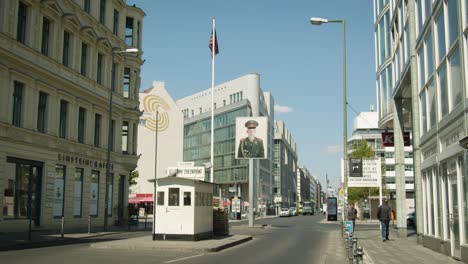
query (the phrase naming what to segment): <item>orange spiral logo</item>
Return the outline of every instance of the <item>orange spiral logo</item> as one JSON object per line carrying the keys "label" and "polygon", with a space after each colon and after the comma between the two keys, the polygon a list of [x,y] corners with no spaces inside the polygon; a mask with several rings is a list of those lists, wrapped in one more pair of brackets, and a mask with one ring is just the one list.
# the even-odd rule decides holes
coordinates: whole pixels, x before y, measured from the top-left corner
{"label": "orange spiral logo", "polygon": [[169,125],[169,116],[167,112],[171,109],[168,103],[158,96],[154,95],[146,95],[143,101],[144,113],[153,113],[153,115],[148,115],[146,118],[146,122],[145,126],[149,129],[155,131],[156,129],[156,122],[154,113],[158,110],[158,121],[157,123],[158,131],[163,131],[167,129]]}

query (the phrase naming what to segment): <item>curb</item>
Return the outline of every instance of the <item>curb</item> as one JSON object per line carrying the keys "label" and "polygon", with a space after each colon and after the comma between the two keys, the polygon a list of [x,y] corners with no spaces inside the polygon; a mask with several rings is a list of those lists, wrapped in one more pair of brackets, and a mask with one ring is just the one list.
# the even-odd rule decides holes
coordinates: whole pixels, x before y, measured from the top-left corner
{"label": "curb", "polygon": [[218,252],[223,250],[229,248],[239,245],[252,240],[253,239],[252,236],[250,236],[245,238],[244,238],[218,247],[205,249],[202,251],[207,252]]}
{"label": "curb", "polygon": [[79,241],[81,239],[86,239],[105,236],[119,234],[119,232],[107,232],[109,233],[99,234],[93,235],[91,234],[87,236],[79,237],[67,237],[61,238],[59,237],[48,240],[36,241],[27,242],[23,242],[2,246],[0,246],[0,252],[5,251],[16,250],[20,250],[36,248],[48,247],[68,244],[72,244]]}

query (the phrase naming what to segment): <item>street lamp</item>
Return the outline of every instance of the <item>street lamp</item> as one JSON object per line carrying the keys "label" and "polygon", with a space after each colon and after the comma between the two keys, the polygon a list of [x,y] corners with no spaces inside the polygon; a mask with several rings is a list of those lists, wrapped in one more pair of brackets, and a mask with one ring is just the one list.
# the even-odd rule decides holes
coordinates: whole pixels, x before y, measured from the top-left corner
{"label": "street lamp", "polygon": [[113,139],[112,123],[113,101],[113,94],[115,87],[115,79],[114,58],[115,54],[129,54],[140,53],[139,49],[135,48],[128,48],[124,50],[120,50],[117,48],[113,48],[111,55],[111,85],[109,93],[109,107],[108,130],[108,135],[106,159],[106,175],[105,198],[105,204],[104,209],[105,207],[104,218],[104,231],[108,231],[108,205],[109,199],[108,180],[110,177],[111,163],[111,159],[110,157],[111,153],[111,149],[114,138]]}
{"label": "street lamp", "polygon": [[[343,158],[344,162],[343,167],[344,177],[343,175],[344,183],[344,187],[345,191],[344,198],[346,199],[348,194],[347,189],[348,191],[347,172],[347,163],[346,165],[347,159],[347,102],[346,79],[346,20],[328,20],[328,19],[312,17],[309,22],[313,25],[320,25],[324,23],[340,23],[343,25],[342,30],[342,37],[343,59]],[[344,222],[345,217],[344,208],[346,204],[344,200],[342,211],[342,218]]]}

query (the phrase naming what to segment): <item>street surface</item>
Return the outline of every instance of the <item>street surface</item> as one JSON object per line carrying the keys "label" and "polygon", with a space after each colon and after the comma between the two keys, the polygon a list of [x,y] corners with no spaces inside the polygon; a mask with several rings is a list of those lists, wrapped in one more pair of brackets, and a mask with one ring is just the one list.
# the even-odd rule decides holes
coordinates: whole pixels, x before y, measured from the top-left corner
{"label": "street surface", "polygon": [[271,225],[265,228],[256,227],[248,229],[246,221],[232,223],[231,234],[248,234],[253,236],[253,240],[232,248],[216,253],[194,252],[187,252],[175,250],[132,250],[98,249],[89,246],[93,243],[138,236],[148,235],[150,232],[135,232],[95,238],[91,240],[83,240],[85,243],[32,249],[0,252],[0,260],[4,263],[12,264],[21,263],[64,263],[68,264],[81,263],[136,263],[191,263],[195,264],[210,263],[236,264],[241,263],[266,263],[271,264],[278,263],[340,263],[343,258],[343,246],[341,242],[339,231],[339,225],[332,223],[322,223],[323,215],[315,215],[313,216],[301,216],[281,218],[274,218],[257,220],[256,225],[266,224]]}

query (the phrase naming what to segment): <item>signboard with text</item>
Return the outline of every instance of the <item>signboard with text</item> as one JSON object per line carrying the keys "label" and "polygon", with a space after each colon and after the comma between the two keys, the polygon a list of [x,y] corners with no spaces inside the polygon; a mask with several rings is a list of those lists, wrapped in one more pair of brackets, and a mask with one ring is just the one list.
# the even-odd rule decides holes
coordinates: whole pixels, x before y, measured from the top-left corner
{"label": "signboard with text", "polygon": [[174,176],[178,177],[185,178],[200,180],[205,180],[205,167],[201,166],[193,166],[191,167],[171,167],[167,168],[167,176]]}
{"label": "signboard with text", "polygon": [[[394,133],[392,132],[383,132],[382,135],[382,146],[385,147],[393,147],[394,145]],[[404,132],[403,134],[404,146],[411,146],[410,133],[408,132]]]}
{"label": "signboard with text", "polygon": [[381,183],[381,160],[378,158],[374,159],[362,159],[362,177],[348,177],[348,187],[380,187]]}

